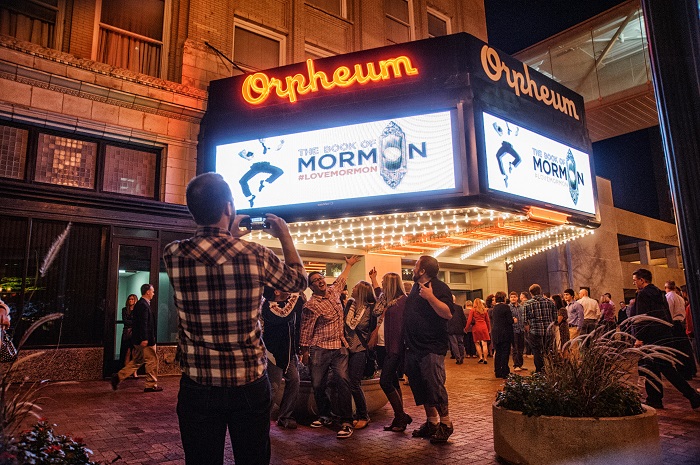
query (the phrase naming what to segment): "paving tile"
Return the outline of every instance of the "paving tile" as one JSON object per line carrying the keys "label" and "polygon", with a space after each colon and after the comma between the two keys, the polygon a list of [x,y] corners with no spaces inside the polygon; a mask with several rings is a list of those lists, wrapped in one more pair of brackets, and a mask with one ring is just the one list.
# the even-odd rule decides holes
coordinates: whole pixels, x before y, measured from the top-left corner
{"label": "paving tile", "polygon": [[[272,465],[342,464],[365,465],[393,464],[410,465],[467,463],[472,464],[499,465],[493,449],[491,406],[502,381],[494,378],[492,365],[477,365],[475,359],[466,359],[464,365],[457,366],[447,358],[447,387],[450,398],[450,414],[455,426],[455,432],[446,445],[432,445],[426,440],[412,438],[410,432],[426,420],[423,409],[415,406],[408,386],[402,385],[405,409],[415,419],[404,433],[383,432],[383,427],[391,423],[393,416],[389,405],[374,414],[367,428],[355,432],[351,438],[341,441],[336,439],[334,429],[326,428],[313,429],[302,425],[295,431],[279,429],[275,423],[271,423]],[[42,393],[42,415],[57,426],[58,432],[80,437],[95,453],[92,460],[110,462],[117,456],[122,457],[116,464],[151,465],[183,465],[184,458],[175,411],[179,377],[163,376],[158,380],[165,390],[157,394],[144,394],[141,380],[126,380],[117,392],[112,391],[108,381],[94,381],[68,385],[48,386]],[[663,465],[697,465],[700,451],[700,411],[692,411],[684,398],[670,386],[666,385],[664,402],[667,409],[658,411]],[[234,464],[228,439],[224,464]],[[695,387],[700,387],[700,381],[696,379],[690,383]],[[532,359],[526,359],[526,365],[532,365]]]}

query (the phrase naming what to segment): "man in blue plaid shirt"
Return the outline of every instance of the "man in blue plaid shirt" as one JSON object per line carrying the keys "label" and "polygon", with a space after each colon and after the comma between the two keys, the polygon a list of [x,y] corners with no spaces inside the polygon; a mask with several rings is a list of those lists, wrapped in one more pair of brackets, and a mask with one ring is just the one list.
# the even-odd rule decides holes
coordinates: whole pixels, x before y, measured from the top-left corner
{"label": "man in blue plaid shirt", "polygon": [[541,372],[544,365],[544,352],[552,349],[549,339],[549,327],[557,318],[557,308],[553,301],[541,295],[541,287],[537,284],[532,284],[529,289],[532,298],[523,304],[523,317],[526,330],[529,330],[529,341],[533,354],[536,372]]}
{"label": "man in blue plaid shirt", "polygon": [[300,292],[307,287],[307,276],[286,224],[281,218],[268,213],[269,235],[279,239],[284,257],[284,263],[269,249],[256,243],[240,240],[248,232],[238,227],[245,216],[236,215],[230,188],[219,174],[205,173],[193,179],[186,188],[187,207],[198,226],[194,237],[169,244],[164,250],[164,259],[174,292],[174,300],[178,315],[178,358],[183,372],[178,397],[177,410],[186,465],[223,464],[225,438],[228,427],[235,463],[256,464],[270,464],[270,385],[266,371],[267,361],[261,337],[260,315],[264,285],[286,292]]}

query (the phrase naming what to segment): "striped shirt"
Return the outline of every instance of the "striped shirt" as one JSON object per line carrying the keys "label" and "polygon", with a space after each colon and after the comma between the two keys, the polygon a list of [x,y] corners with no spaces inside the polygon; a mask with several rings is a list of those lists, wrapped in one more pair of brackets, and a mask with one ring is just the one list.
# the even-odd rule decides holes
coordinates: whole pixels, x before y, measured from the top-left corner
{"label": "striped shirt", "polygon": [[264,374],[267,362],[261,336],[260,313],[264,285],[286,292],[299,292],[307,287],[307,276],[301,264],[286,265],[270,250],[261,245],[235,238],[224,228],[200,227],[192,238],[171,243],[164,249],[164,259],[171,284],[174,289],[174,301],[178,314],[178,357],[183,373],[199,384],[210,386],[235,387],[253,382]]}
{"label": "striped shirt", "polygon": [[302,313],[300,344],[303,347],[315,346],[326,349],[337,349],[348,346],[344,336],[344,314],[343,307],[340,301],[340,295],[346,284],[346,278],[338,278],[332,285],[328,286],[324,296],[312,295],[304,306]]}

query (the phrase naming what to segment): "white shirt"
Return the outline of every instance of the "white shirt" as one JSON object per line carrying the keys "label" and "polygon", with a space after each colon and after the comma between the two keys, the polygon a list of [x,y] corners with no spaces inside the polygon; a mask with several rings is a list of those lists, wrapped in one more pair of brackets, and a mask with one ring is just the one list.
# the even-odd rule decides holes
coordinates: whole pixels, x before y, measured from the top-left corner
{"label": "white shirt", "polygon": [[674,321],[684,321],[686,316],[685,309],[685,300],[679,295],[675,291],[671,291],[666,294],[666,297],[671,315]]}
{"label": "white shirt", "polygon": [[594,299],[590,298],[589,296],[585,296],[577,301],[584,307],[584,319],[593,319],[597,320],[600,318],[601,314],[600,308],[598,302]]}

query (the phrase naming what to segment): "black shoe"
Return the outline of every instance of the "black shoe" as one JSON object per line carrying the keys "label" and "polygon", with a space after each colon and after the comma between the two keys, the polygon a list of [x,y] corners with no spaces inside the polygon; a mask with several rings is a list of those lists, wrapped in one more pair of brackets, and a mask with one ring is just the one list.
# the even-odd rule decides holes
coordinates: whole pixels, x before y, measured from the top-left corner
{"label": "black shoe", "polygon": [[345,423],[337,433],[337,439],[345,439],[351,437],[353,433],[353,427]]}
{"label": "black shoe", "polygon": [[325,426],[331,425],[333,420],[327,417],[322,416],[317,419],[312,422],[311,422],[309,426],[313,428],[319,428]]}
{"label": "black shoe", "polygon": [[662,401],[652,401],[648,400],[644,402],[644,403],[650,407],[651,407],[658,410],[659,409],[664,409],[664,407]]}
{"label": "black shoe", "polygon": [[417,438],[430,438],[436,433],[438,429],[438,425],[433,424],[427,421],[417,429],[412,432],[412,437]]}
{"label": "black shoe", "polygon": [[297,429],[297,422],[292,418],[286,418],[282,419],[278,419],[277,424],[279,426],[285,429]]}
{"label": "black shoe", "polygon": [[159,392],[163,391],[163,388],[159,386],[155,386],[151,387],[148,387],[144,389],[144,392]]}
{"label": "black shoe", "polygon": [[430,442],[434,444],[441,443],[445,443],[454,431],[453,426],[449,426],[441,422],[438,426],[436,431],[430,438]]}
{"label": "black shoe", "polygon": [[111,382],[112,391],[113,390],[115,390],[116,391],[120,382],[118,374],[114,373],[116,374],[112,374],[110,382]]}
{"label": "black shoe", "polygon": [[692,409],[695,409],[693,410],[700,408],[700,390],[699,392],[696,388],[695,396],[690,400]]}
{"label": "black shoe", "polygon": [[391,425],[384,427],[384,431],[401,432],[405,431],[407,425],[412,424],[412,419],[409,414],[405,414],[400,418],[395,417],[391,424]]}

